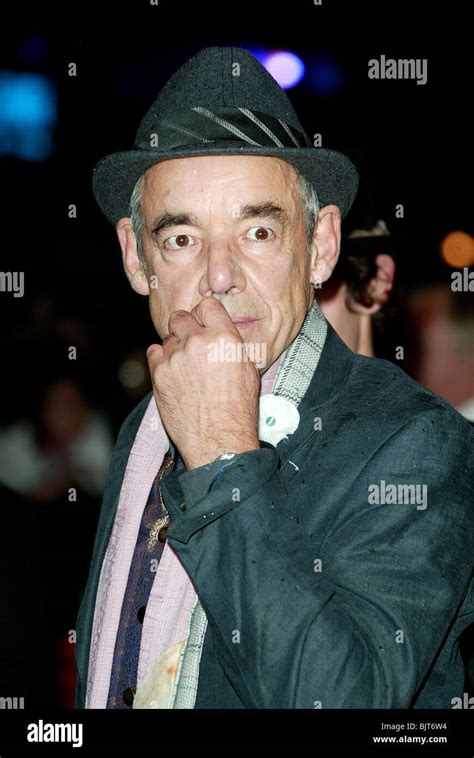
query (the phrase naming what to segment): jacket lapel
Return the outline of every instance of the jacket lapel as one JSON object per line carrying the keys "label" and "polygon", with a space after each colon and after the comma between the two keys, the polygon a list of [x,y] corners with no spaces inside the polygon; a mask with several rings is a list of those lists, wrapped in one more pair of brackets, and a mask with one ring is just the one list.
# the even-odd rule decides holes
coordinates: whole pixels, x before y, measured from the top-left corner
{"label": "jacket lapel", "polygon": [[340,338],[328,322],[326,339],[319,361],[307,390],[299,403],[298,409],[300,416],[300,423],[294,433],[288,436],[288,440],[281,440],[276,447],[280,460],[280,471],[286,483],[289,483],[306,457],[307,444],[315,434],[319,434],[324,416],[325,408],[345,385],[347,376],[353,364],[354,354]]}

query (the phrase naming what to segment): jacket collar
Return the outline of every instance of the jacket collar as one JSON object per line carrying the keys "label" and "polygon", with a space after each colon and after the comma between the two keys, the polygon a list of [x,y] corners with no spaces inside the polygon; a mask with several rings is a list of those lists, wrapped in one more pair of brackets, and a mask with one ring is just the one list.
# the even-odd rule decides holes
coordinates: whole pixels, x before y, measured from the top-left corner
{"label": "jacket collar", "polygon": [[325,343],[319,360],[308,387],[299,404],[300,423],[294,433],[281,441],[276,447],[280,460],[280,468],[287,470],[292,458],[296,457],[299,450],[321,428],[318,424],[324,415],[325,407],[342,391],[346,384],[348,374],[354,364],[354,354],[340,338],[327,321],[327,333]]}

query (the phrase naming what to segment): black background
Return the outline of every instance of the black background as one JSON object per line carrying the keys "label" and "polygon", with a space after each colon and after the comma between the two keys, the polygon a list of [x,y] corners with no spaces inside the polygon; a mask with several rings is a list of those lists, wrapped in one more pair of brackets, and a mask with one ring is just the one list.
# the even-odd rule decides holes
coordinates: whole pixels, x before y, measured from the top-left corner
{"label": "black background", "polygon": [[[75,317],[83,323],[89,346],[73,369],[94,402],[108,409],[116,429],[130,408],[120,394],[116,368],[130,347],[144,349],[156,339],[145,300],[131,291],[123,273],[115,231],[96,206],[91,187],[92,170],[101,156],[131,147],[141,118],[171,74],[199,49],[212,45],[290,49],[307,61],[316,53],[326,53],[340,63],[344,73],[344,88],[335,96],[318,96],[303,82],[288,93],[308,134],[322,133],[324,146],[342,150],[351,157],[361,172],[361,193],[345,223],[347,228],[365,224],[368,207],[405,241],[397,273],[402,290],[421,282],[449,281],[450,270],[440,261],[438,247],[443,234],[457,228],[474,235],[472,146],[472,30],[467,4],[455,0],[438,4],[418,1],[381,2],[322,0],[322,7],[309,2],[194,2],[131,0],[120,3],[66,3],[57,7],[38,3],[10,5],[1,33],[0,66],[14,71],[31,70],[46,73],[57,88],[58,114],[53,155],[43,162],[31,163],[4,156],[0,160],[3,191],[1,234],[2,271],[25,271],[25,298],[2,297],[2,402],[5,422],[29,414],[36,404],[38,390],[67,360],[54,327],[62,317]],[[24,594],[13,598],[22,617],[28,607],[38,635],[25,653],[39,670],[34,682],[48,706],[55,702],[47,671],[41,671],[41,606],[45,615],[57,612],[63,601],[64,586],[50,604],[39,601],[32,582],[39,550],[34,529],[43,514],[25,512],[21,528],[28,537],[16,559],[24,569]],[[55,552],[54,571],[71,559],[65,582],[74,589],[67,626],[74,626],[77,593],[84,584],[98,514],[78,528],[79,512],[71,511],[62,527],[67,536],[79,529],[75,550],[82,550],[75,570],[74,556]],[[368,60],[383,55],[392,58],[428,58],[428,83],[420,87],[415,81],[370,80],[367,75]],[[22,39],[39,34],[48,41],[48,53],[40,64],[27,66],[17,55]],[[402,203],[405,209],[405,219],[395,219],[395,205]],[[77,204],[78,219],[68,219],[68,205]],[[77,63],[78,77],[68,77],[68,63]],[[59,522],[57,512],[48,513],[49,523]],[[3,576],[12,568],[6,561]],[[9,635],[16,636],[13,620]]]}

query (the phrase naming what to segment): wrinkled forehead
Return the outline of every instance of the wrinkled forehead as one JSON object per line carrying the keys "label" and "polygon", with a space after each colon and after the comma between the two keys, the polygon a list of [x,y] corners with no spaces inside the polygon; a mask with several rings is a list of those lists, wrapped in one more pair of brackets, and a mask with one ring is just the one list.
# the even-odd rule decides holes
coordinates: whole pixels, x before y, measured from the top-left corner
{"label": "wrinkled forehead", "polygon": [[297,212],[299,194],[296,170],[291,165],[282,159],[269,156],[235,155],[223,156],[196,156],[184,158],[169,159],[155,164],[146,172],[142,187],[142,204],[145,212],[154,212],[159,207],[174,207],[205,202],[217,204],[224,200],[231,204],[270,201],[281,203],[289,212]]}

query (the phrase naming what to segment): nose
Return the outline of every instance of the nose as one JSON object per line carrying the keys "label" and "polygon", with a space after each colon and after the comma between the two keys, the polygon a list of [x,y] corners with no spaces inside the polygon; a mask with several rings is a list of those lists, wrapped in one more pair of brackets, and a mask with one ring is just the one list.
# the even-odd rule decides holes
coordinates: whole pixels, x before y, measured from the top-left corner
{"label": "nose", "polygon": [[243,271],[237,260],[237,256],[232,249],[232,245],[221,240],[212,241],[209,245],[205,267],[200,281],[199,292],[202,297],[209,296],[216,294],[237,294],[243,291],[246,286],[246,278]]}

